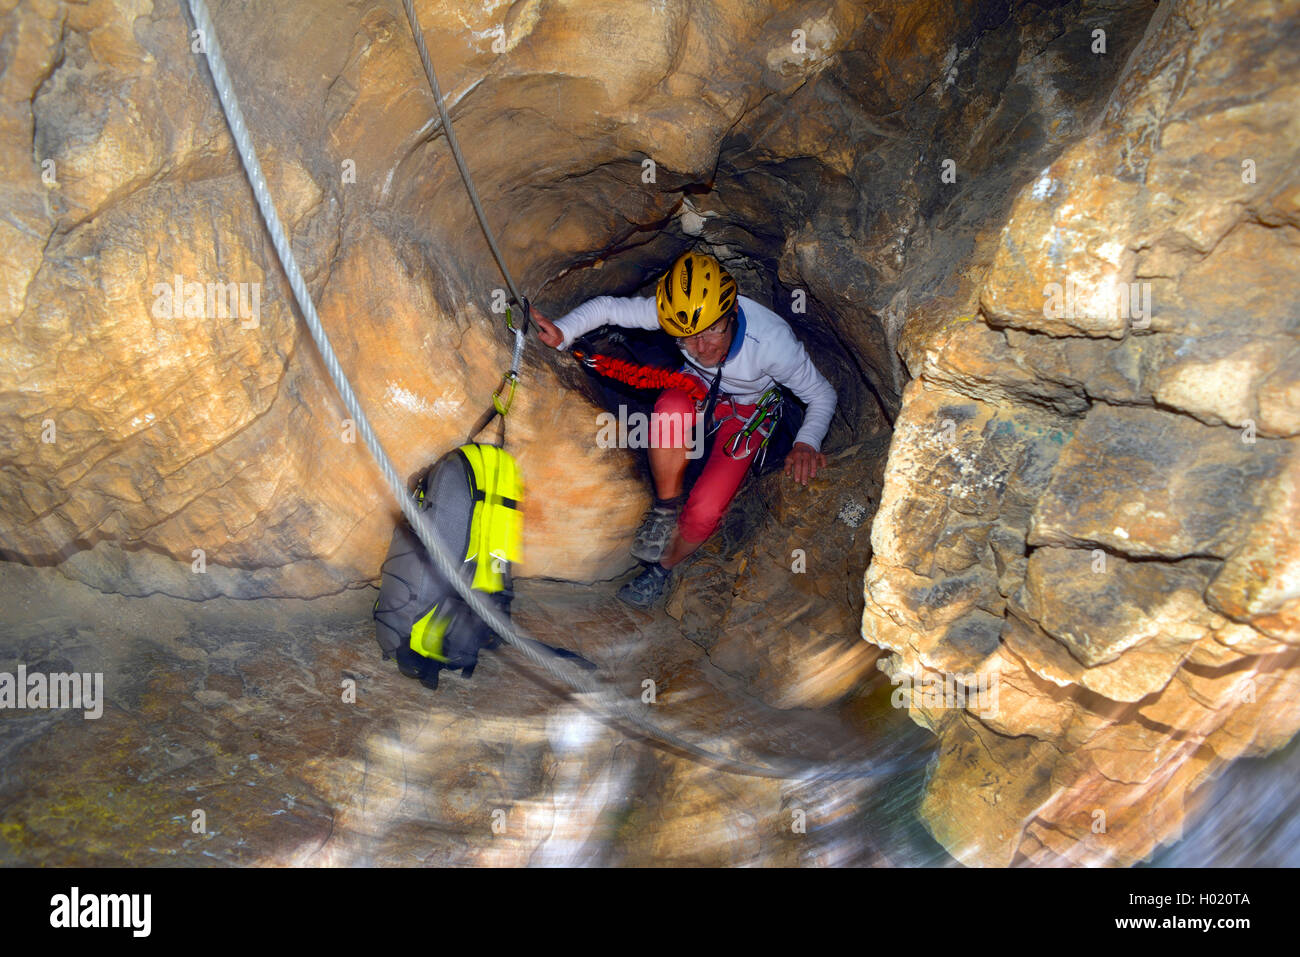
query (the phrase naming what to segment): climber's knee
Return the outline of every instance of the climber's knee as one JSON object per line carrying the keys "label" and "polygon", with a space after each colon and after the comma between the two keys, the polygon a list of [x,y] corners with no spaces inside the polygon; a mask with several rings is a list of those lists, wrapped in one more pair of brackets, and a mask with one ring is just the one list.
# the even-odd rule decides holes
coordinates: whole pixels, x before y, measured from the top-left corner
{"label": "climber's knee", "polygon": [[674,388],[663,390],[656,401],[655,411],[669,414],[690,413],[695,412],[695,400],[681,389]]}
{"label": "climber's knee", "polygon": [[651,423],[651,446],[658,448],[683,448],[694,447],[696,441],[694,437],[696,413],[694,399],[680,389],[669,389],[663,391],[656,403]]}

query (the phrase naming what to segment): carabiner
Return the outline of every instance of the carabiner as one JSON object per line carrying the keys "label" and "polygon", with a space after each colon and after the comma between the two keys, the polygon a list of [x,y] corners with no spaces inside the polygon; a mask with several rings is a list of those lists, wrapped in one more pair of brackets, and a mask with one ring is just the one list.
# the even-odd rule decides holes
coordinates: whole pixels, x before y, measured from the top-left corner
{"label": "carabiner", "polygon": [[[507,415],[514,398],[518,377],[516,373],[508,372],[503,376],[501,383],[492,395],[493,404],[496,412],[503,417]],[[500,395],[509,383],[509,394],[503,403]]]}
{"label": "carabiner", "polygon": [[[764,393],[754,411],[744,423],[741,429],[737,430],[724,446],[724,452],[736,462],[750,454],[761,452],[763,456],[757,460],[760,464],[765,461],[766,447],[780,418],[779,391],[774,399],[769,397],[771,389]],[[737,455],[742,439],[747,449],[750,439],[756,431],[763,437],[757,448],[743,456]],[[768,426],[766,432],[760,431],[764,425]]]}
{"label": "carabiner", "polygon": [[[516,329],[513,323],[512,310],[512,306],[508,304],[506,312],[506,324],[508,329],[512,332],[517,334],[520,330]],[[526,325],[528,318],[528,302],[525,297],[520,304],[522,308],[524,319]]]}

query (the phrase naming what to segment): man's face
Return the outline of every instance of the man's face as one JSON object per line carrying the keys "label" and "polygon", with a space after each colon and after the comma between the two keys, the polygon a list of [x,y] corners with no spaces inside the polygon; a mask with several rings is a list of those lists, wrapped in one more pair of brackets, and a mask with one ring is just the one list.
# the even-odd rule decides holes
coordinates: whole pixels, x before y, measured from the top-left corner
{"label": "man's face", "polygon": [[708,367],[716,367],[725,357],[731,346],[736,317],[734,310],[731,315],[703,332],[692,336],[678,338],[678,343],[698,364]]}

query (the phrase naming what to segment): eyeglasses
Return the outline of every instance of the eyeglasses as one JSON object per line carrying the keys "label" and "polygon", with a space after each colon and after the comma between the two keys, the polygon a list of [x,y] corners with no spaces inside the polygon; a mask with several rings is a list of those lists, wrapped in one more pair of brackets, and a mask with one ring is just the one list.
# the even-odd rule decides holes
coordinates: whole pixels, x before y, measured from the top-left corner
{"label": "eyeglasses", "polygon": [[707,329],[689,336],[678,337],[678,342],[691,342],[720,341],[733,324],[730,319],[724,323],[717,324]]}

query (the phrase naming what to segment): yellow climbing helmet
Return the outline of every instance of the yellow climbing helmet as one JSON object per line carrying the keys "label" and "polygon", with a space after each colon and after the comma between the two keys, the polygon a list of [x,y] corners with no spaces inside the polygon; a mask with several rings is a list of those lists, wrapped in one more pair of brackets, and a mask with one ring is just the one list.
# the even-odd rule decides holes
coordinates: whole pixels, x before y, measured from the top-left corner
{"label": "yellow climbing helmet", "polygon": [[673,337],[691,336],[706,329],[727,316],[737,303],[737,283],[712,255],[688,252],[679,257],[658,283],[656,299],[660,326]]}

